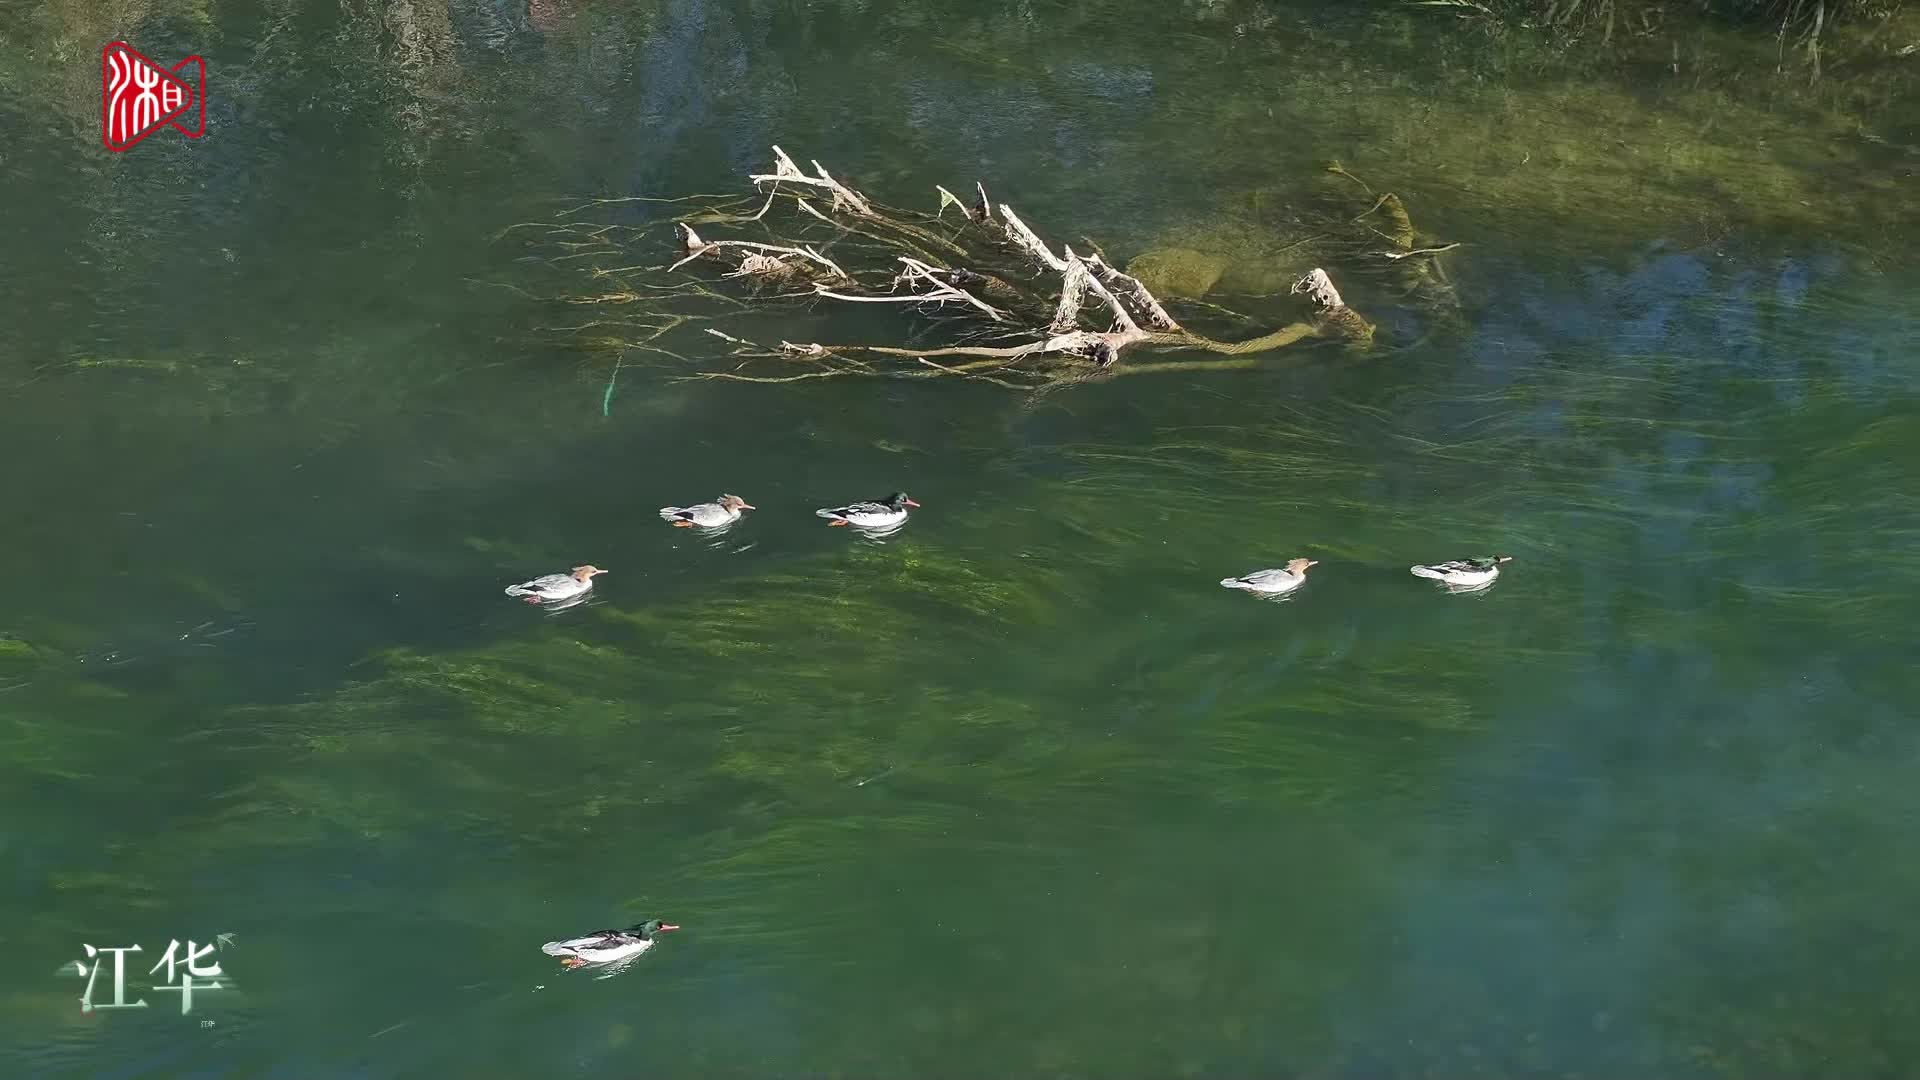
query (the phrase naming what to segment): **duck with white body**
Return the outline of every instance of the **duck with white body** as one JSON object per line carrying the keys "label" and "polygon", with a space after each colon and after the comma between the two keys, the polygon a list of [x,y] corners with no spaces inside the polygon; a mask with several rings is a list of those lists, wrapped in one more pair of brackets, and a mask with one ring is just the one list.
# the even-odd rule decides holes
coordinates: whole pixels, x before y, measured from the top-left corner
{"label": "duck with white body", "polygon": [[1241,576],[1222,579],[1220,583],[1223,587],[1245,591],[1265,596],[1277,596],[1291,592],[1305,583],[1307,569],[1318,564],[1316,559],[1295,558],[1288,561],[1284,568],[1264,569]]}

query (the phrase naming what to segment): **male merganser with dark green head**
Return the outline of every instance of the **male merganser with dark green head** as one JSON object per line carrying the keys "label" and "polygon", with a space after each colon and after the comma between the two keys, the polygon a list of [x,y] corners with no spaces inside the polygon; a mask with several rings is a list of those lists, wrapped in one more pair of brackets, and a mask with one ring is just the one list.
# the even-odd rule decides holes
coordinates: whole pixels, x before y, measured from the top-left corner
{"label": "male merganser with dark green head", "polygon": [[570,968],[591,964],[606,964],[637,957],[652,947],[658,934],[678,930],[679,926],[655,919],[623,930],[603,930],[571,939],[546,943],[541,948],[545,954],[562,958],[563,965]]}
{"label": "male merganser with dark green head", "polygon": [[909,509],[921,506],[904,492],[897,492],[882,500],[855,503],[840,507],[818,509],[817,516],[828,519],[831,526],[850,526],[869,529],[884,529],[898,526],[906,521]]}
{"label": "male merganser with dark green head", "polygon": [[1512,555],[1495,555],[1490,557],[1454,560],[1433,564],[1415,565],[1409,569],[1414,576],[1435,580],[1455,590],[1468,590],[1488,587],[1499,575],[1501,565],[1513,560]]}

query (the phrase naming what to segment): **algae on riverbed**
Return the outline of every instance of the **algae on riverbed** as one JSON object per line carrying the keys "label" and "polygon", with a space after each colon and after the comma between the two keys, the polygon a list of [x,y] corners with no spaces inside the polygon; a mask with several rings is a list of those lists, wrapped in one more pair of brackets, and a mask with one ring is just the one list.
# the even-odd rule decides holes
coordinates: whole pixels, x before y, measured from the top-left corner
{"label": "algae on riverbed", "polygon": [[[11,888],[0,905],[28,973],[0,1015],[0,1052],[40,1073],[933,1075],[1901,1075],[1920,1055],[1906,973],[1916,706],[1907,599],[1920,589],[1916,329],[1907,59],[1828,59],[1816,84],[1774,38],[1683,21],[1600,48],[1406,5],[541,3],[535,7],[207,7],[212,33],[164,2],[124,27],[70,4],[60,79],[22,79],[7,171],[10,319],[0,319],[0,555],[13,588],[0,621],[0,799]],[[1116,258],[1181,246],[1232,259],[1208,291],[1244,301],[1238,266],[1283,266],[1318,222],[1384,331],[1366,360],[1313,349],[1291,367],[1123,379],[1049,395],[889,381],[767,388],[676,384],[631,357],[608,407],[610,361],[551,331],[589,321],[560,301],[584,270],[515,262],[499,230],[599,200],[731,190],[777,138],[902,201],[979,171],[1059,243],[1094,234]],[[158,59],[205,48],[219,105],[205,141],[162,133],[123,157],[98,148],[89,36],[126,34]],[[227,933],[234,986],[194,999],[216,1036],[166,1009],[79,1018],[78,947]],[[689,929],[615,982],[554,971],[539,941],[653,915]],[[1387,190],[1458,286],[1459,318],[1435,334],[1410,286]],[[825,527],[811,509],[905,487],[926,505],[883,545]],[[504,584],[589,559],[612,569],[590,604],[552,615],[502,598]],[[1454,597],[1409,576],[1407,564],[1497,550],[1519,556],[1492,591]],[[665,527],[654,508],[731,489],[763,508],[720,539]],[[898,331],[896,319],[791,309],[754,327],[766,341]],[[1300,554],[1322,560],[1301,594],[1266,604],[1214,583]],[[56,59],[43,19],[0,44],[0,70],[33,73]],[[660,204],[603,202],[608,219],[666,243]]]}

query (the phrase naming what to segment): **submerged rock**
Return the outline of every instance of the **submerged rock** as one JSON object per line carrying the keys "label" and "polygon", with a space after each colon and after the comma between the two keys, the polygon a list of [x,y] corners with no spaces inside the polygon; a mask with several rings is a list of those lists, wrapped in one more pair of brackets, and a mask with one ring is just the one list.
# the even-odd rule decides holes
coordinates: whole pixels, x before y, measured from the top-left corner
{"label": "submerged rock", "polygon": [[1161,248],[1145,252],[1131,260],[1126,267],[1126,272],[1137,278],[1156,296],[1195,299],[1205,296],[1226,272],[1230,261],[1227,257],[1187,248]]}

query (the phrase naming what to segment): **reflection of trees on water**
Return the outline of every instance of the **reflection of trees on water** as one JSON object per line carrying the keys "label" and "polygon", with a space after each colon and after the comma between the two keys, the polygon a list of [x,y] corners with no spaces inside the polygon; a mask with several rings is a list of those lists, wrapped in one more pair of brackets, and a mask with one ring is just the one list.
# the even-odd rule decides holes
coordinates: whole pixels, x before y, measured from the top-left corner
{"label": "reflection of trees on water", "polygon": [[[1112,0],[1070,5],[822,2],[800,6],[756,0],[653,0],[585,5],[576,0],[345,0],[315,9],[281,0],[245,12],[174,0],[43,0],[22,21],[25,31],[0,46],[0,71],[82,136],[97,126],[97,80],[85,58],[111,37],[127,36],[155,55],[209,53],[217,139],[247,140],[251,171],[269,171],[292,155],[272,137],[325,116],[352,118],[342,132],[376,130],[394,176],[386,187],[417,198],[431,169],[491,141],[534,148],[588,188],[662,193],[678,178],[739,170],[764,156],[766,143],[829,127],[863,152],[826,148],[857,179],[924,170],[928,161],[989,174],[1041,211],[1041,197],[1077,201],[1101,218],[1125,218],[1152,233],[1180,202],[1202,215],[1276,175],[1273,158],[1321,141],[1373,174],[1440,171],[1509,209],[1568,219],[1570,209],[1663,196],[1651,215],[1687,214],[1701,204],[1694,182],[1711,174],[1743,188],[1717,201],[1744,213],[1836,218],[1850,188],[1874,194],[1866,207],[1895,203],[1879,161],[1836,165],[1823,190],[1776,169],[1772,157],[1804,153],[1781,131],[1767,154],[1740,151],[1720,133],[1748,122],[1716,98],[1655,133],[1632,121],[1632,99],[1533,98],[1530,113],[1447,99],[1510,77],[1532,78],[1545,63],[1616,82],[1619,72],[1592,58],[1528,50],[1529,37],[1442,33],[1412,13],[1369,23],[1337,4],[1278,13],[1251,2],[1159,4]],[[1840,115],[1816,118],[1800,141],[1861,147],[1882,128],[1872,117],[1912,100],[1912,77],[1862,64],[1842,71],[1833,44],[1823,85],[1767,84],[1765,95]],[[1690,37],[1686,76],[1661,92],[1723,83],[1749,97],[1711,45]],[[1408,64],[1437,65],[1425,113],[1407,111]],[[1604,129],[1572,131],[1533,114],[1573,115],[1588,106]],[[1621,142],[1634,152],[1595,160],[1583,147]],[[1233,136],[1192,137],[1198,117]]]}

